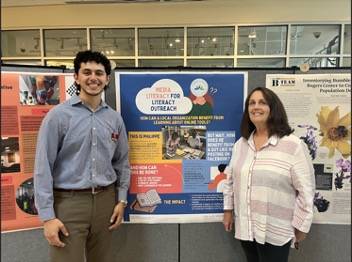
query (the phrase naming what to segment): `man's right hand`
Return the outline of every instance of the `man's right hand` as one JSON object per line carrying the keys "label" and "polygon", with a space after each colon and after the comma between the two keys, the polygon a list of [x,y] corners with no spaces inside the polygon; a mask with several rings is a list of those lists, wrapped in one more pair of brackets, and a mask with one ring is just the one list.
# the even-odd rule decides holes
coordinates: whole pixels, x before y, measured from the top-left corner
{"label": "man's right hand", "polygon": [[69,236],[69,234],[63,223],[62,223],[59,219],[55,218],[54,219],[48,220],[44,222],[44,235],[50,245],[58,247],[64,247],[65,245],[61,240],[60,242],[59,234],[60,230],[65,237]]}
{"label": "man's right hand", "polygon": [[232,231],[233,227],[233,210],[225,210],[224,213],[223,223],[225,230],[225,231],[229,232]]}

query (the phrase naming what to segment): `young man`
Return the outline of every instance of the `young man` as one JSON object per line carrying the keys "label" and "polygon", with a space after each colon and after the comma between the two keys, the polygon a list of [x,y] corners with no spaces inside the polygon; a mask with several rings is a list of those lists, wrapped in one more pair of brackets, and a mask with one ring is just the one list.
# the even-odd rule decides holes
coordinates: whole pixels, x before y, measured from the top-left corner
{"label": "young man", "polygon": [[49,111],[42,123],[38,137],[34,176],[35,200],[39,215],[44,224],[44,234],[50,245],[50,255],[53,262],[71,261],[78,262],[92,262],[96,261],[105,262],[112,261],[111,242],[112,230],[118,228],[123,219],[124,209],[127,204],[127,192],[130,181],[130,171],[128,157],[128,142],[123,120],[119,114],[102,101],[101,94],[108,84],[110,79],[111,67],[109,60],[99,52],[88,51],[78,52],[74,62],[75,71],[74,76],[76,85],[80,93]]}

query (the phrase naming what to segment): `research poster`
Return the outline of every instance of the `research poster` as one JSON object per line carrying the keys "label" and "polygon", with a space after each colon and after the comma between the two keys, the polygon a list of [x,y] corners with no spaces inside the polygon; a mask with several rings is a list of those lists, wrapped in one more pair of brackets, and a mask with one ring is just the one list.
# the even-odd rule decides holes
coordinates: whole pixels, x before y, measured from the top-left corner
{"label": "research poster", "polygon": [[247,88],[247,73],[211,72],[207,73],[191,72],[141,72],[115,72],[116,98],[117,109],[124,119],[129,140],[131,172],[131,181],[126,212],[125,220],[134,223],[172,223],[217,222],[222,220],[223,206],[222,188],[227,174],[226,166],[230,160],[233,144],[239,138],[240,130],[240,125]]}
{"label": "research poster", "polygon": [[350,224],[351,220],[351,74],[313,74],[291,75],[267,75],[266,82],[266,86],[276,92],[281,99],[286,109],[291,127],[295,129],[295,134],[303,140],[307,145],[314,165],[316,184],[316,192],[314,200],[314,222],[325,224]]}
{"label": "research poster", "polygon": [[[67,92],[65,92],[65,76],[72,80],[72,76],[55,73],[11,72],[2,72],[1,75],[1,231],[5,232],[36,228],[41,226],[34,203],[33,180],[33,173],[37,136],[41,122],[48,111],[54,106],[64,101],[67,97]],[[67,87],[73,84],[67,80]]]}

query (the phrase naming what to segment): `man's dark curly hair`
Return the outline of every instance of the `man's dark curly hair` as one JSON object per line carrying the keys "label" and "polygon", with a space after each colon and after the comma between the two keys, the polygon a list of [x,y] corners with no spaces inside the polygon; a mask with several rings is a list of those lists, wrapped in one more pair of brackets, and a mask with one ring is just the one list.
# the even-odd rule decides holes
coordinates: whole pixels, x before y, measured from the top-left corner
{"label": "man's dark curly hair", "polygon": [[[78,52],[74,60],[74,70],[77,75],[81,66],[81,63],[94,62],[98,64],[102,64],[104,67],[105,71],[108,76],[111,74],[111,65],[109,59],[103,54],[99,52],[88,50],[84,51],[82,51]],[[79,95],[81,87],[75,81],[76,91],[76,95]],[[108,87],[109,86],[105,86],[105,91]]]}
{"label": "man's dark curly hair", "polygon": [[82,62],[83,63],[92,62],[96,62],[97,64],[101,64],[104,66],[106,74],[109,75],[111,74],[111,65],[109,59],[103,54],[99,52],[88,50],[84,51],[82,51],[78,52],[74,60],[74,70],[77,75],[78,73]]}

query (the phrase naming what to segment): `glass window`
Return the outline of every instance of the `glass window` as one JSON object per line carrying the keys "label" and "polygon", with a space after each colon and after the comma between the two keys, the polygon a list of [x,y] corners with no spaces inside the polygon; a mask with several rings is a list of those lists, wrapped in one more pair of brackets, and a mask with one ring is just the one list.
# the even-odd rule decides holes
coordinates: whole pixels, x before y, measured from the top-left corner
{"label": "glass window", "polygon": [[40,43],[40,30],[11,30],[7,31],[1,31],[1,49],[3,57],[25,57],[40,56],[40,52],[41,48]]}
{"label": "glass window", "polygon": [[116,60],[112,60],[116,65],[116,67],[135,67],[135,60],[131,59],[122,59],[118,60],[114,59]]}
{"label": "glass window", "polygon": [[289,61],[290,66],[298,66],[304,63],[308,63],[310,67],[314,68],[327,67],[338,67],[339,65],[339,58],[333,57],[312,57],[306,58],[308,57],[304,58],[290,58],[290,63]]}
{"label": "glass window", "polygon": [[344,33],[344,54],[351,54],[351,25],[347,25],[346,23]]}
{"label": "glass window", "polygon": [[206,28],[187,28],[187,56],[228,56],[234,54],[234,27],[208,27]]}
{"label": "glass window", "polygon": [[343,65],[341,66],[347,67],[351,67],[351,57],[343,57]]}
{"label": "glass window", "polygon": [[68,69],[73,69],[74,67],[73,61],[72,59],[70,60],[46,60],[46,65],[49,66],[55,66],[59,67],[60,66],[64,66]]}
{"label": "glass window", "polygon": [[285,67],[285,60],[280,58],[262,58],[254,59],[251,58],[247,59],[238,59],[237,62],[237,66],[240,67],[252,67],[256,68],[260,67],[279,68]]}
{"label": "glass window", "polygon": [[340,36],[340,25],[295,25],[291,27],[290,44],[290,54],[306,54],[310,55],[319,54],[339,54]]}
{"label": "glass window", "polygon": [[184,28],[156,28],[154,29],[139,29],[139,56],[183,56],[184,52]]}
{"label": "glass window", "polygon": [[91,46],[92,50],[100,51],[103,52],[107,55],[116,56],[135,56],[135,44],[134,29],[92,29],[90,34],[91,40]]}
{"label": "glass window", "polygon": [[238,46],[237,55],[283,55],[286,53],[286,44],[287,26],[256,26],[254,27],[246,26],[244,27],[239,27],[238,32]]}
{"label": "glass window", "polygon": [[87,34],[85,29],[64,29],[56,30],[49,29],[51,30],[44,30],[44,36],[45,56],[75,56],[77,52],[82,51],[87,49]]}
{"label": "glass window", "polygon": [[172,67],[183,66],[183,60],[181,59],[140,59],[139,62],[139,67]]}
{"label": "glass window", "polygon": [[203,67],[228,68],[232,68],[233,66],[233,59],[188,59],[187,62],[187,66],[190,67]]}
{"label": "glass window", "polygon": [[13,65],[42,65],[40,60],[2,60],[2,65],[10,64]]}

